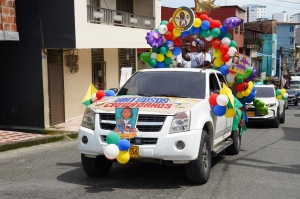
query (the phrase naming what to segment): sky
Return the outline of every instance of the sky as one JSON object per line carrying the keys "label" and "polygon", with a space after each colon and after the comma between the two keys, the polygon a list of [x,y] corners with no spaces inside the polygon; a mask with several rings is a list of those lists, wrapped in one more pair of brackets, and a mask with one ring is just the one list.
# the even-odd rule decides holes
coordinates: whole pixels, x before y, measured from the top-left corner
{"label": "sky", "polygon": [[[244,5],[251,4],[255,4],[267,6],[266,11],[266,16],[271,19],[273,13],[281,13],[285,10],[290,16],[297,13],[300,13],[300,0],[215,0],[215,5],[225,6],[226,5],[237,5],[241,7]],[[175,8],[183,6],[190,7],[194,7],[194,0],[161,0],[161,5],[167,7],[171,7]]]}

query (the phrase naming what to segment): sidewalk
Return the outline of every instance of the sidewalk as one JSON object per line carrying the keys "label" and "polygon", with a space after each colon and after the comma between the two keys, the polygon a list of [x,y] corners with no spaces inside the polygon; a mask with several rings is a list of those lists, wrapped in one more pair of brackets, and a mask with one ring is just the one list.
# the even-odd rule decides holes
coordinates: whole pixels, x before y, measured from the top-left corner
{"label": "sidewalk", "polygon": [[82,120],[82,116],[77,118],[73,119],[65,123],[59,124],[45,129],[45,134],[34,133],[22,132],[2,130],[0,128],[0,152],[25,147],[52,142],[63,140],[65,140],[76,139],[78,134],[78,130]]}

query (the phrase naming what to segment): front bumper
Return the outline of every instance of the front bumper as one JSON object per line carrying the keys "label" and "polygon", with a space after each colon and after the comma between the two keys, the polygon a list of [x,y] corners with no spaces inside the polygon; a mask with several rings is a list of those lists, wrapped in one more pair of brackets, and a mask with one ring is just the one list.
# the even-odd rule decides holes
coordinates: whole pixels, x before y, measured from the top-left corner
{"label": "front bumper", "polygon": [[[248,110],[246,111],[248,116],[248,121],[253,122],[271,122],[275,120],[276,116],[277,112],[276,114],[276,109],[272,108],[269,108],[268,110],[268,114],[266,115],[261,114],[257,111],[254,109]],[[249,112],[255,113],[254,114],[254,116],[250,116]]]}

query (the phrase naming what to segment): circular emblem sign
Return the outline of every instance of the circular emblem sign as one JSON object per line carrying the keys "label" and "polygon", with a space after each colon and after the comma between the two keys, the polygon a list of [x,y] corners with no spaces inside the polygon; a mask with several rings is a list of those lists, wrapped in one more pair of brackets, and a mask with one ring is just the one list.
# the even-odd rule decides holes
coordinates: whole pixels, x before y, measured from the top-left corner
{"label": "circular emblem sign", "polygon": [[194,13],[190,8],[186,7],[178,7],[180,8],[176,9],[172,16],[172,22],[174,26],[174,28],[180,31],[184,31],[188,30],[193,26],[194,22]]}

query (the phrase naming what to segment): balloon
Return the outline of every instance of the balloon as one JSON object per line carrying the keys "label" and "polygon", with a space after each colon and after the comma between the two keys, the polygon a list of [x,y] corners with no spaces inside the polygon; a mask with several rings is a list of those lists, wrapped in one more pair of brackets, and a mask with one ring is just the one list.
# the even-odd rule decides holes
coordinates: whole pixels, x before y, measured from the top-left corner
{"label": "balloon", "polygon": [[115,96],[115,92],[112,90],[107,90],[106,92],[106,96]]}
{"label": "balloon", "polygon": [[180,37],[185,37],[189,36],[190,32],[189,31],[185,31],[181,33]]}
{"label": "balloon", "polygon": [[91,98],[92,102],[95,102],[97,100],[96,93],[94,93]]}
{"label": "balloon", "polygon": [[279,100],[283,99],[282,98],[282,95],[278,95],[275,97]]}
{"label": "balloon", "polygon": [[156,59],[157,55],[157,53],[152,53],[150,57],[152,59]]}
{"label": "balloon", "polygon": [[199,17],[202,21],[207,20],[209,19],[207,18],[209,18],[207,14],[201,14]]}
{"label": "balloon", "polygon": [[119,154],[119,149],[117,145],[113,144],[109,144],[105,147],[104,152],[104,154],[106,158],[111,159],[115,159]]}
{"label": "balloon", "polygon": [[227,31],[226,27],[222,26],[220,28],[221,33],[220,36],[224,36],[227,32]]}
{"label": "balloon", "polygon": [[159,25],[158,28],[158,32],[161,34],[165,34],[168,30],[168,29],[166,25],[162,24],[163,25]]}
{"label": "balloon", "polygon": [[202,29],[200,28],[193,28],[192,32],[194,35],[198,35],[196,34],[201,35],[202,33]]}
{"label": "balloon", "polygon": [[223,106],[217,105],[213,107],[213,113],[217,116],[223,116],[226,112],[226,106]]}
{"label": "balloon", "polygon": [[202,30],[208,30],[210,26],[210,22],[206,20],[204,20],[203,22],[202,20],[201,26]]}
{"label": "balloon", "polygon": [[235,78],[235,75],[230,73],[229,72],[226,76],[226,80],[229,82],[233,83]]}
{"label": "balloon", "polygon": [[171,58],[173,55],[172,51],[170,50],[169,50],[166,55],[167,57]]}
{"label": "balloon", "polygon": [[96,94],[97,99],[102,99],[102,96],[103,98],[106,94],[104,90],[98,90]]}
{"label": "balloon", "polygon": [[164,62],[157,62],[156,68],[165,68],[165,66]]}
{"label": "balloon", "polygon": [[173,40],[174,35],[173,34],[171,31],[167,31],[164,35],[165,39],[168,40]]}
{"label": "balloon", "polygon": [[155,47],[152,47],[152,53],[157,53],[159,49]]}
{"label": "balloon", "polygon": [[201,25],[201,21],[202,23],[201,19],[197,18],[195,18],[194,23],[194,27],[199,28]]}
{"label": "balloon", "polygon": [[[179,47],[181,47],[181,40],[178,38],[173,41],[174,42],[174,46]],[[172,50],[174,49],[170,49],[168,50]]]}
{"label": "balloon", "polygon": [[161,46],[159,50],[160,54],[164,55],[167,54],[168,50],[166,47],[162,46],[162,48]]}
{"label": "balloon", "polygon": [[223,94],[222,94],[218,95],[218,97],[216,99],[218,105],[222,106],[226,106],[227,105],[229,100],[227,96]]}
{"label": "balloon", "polygon": [[210,35],[211,36],[204,38],[208,41],[211,41],[213,38],[214,37]]}
{"label": "balloon", "polygon": [[113,144],[117,145],[120,139],[120,135],[118,133],[114,132],[111,132],[107,135],[106,140],[107,144]]}
{"label": "balloon", "polygon": [[226,33],[224,36],[224,39],[226,37],[230,39],[231,41],[232,39],[232,35],[230,33]]}
{"label": "balloon", "polygon": [[245,79],[251,76],[252,72],[252,68],[250,67],[246,67],[246,70],[244,74],[237,73],[237,77],[241,79]]}
{"label": "balloon", "polygon": [[282,88],[281,90],[281,94],[285,94],[286,93],[286,89]]}
{"label": "balloon", "polygon": [[156,60],[159,62],[162,62],[164,60],[165,56],[162,54],[157,54]]}
{"label": "balloon", "polygon": [[165,20],[161,21],[160,25],[167,25],[169,22]]}
{"label": "balloon", "polygon": [[140,58],[143,62],[148,63],[149,63],[149,62],[151,58],[151,53],[149,52],[144,52],[140,54]]}
{"label": "balloon", "polygon": [[[223,54],[224,55],[225,53],[226,55],[229,50],[228,45],[224,44],[221,44],[220,49],[219,49],[222,55]],[[228,60],[227,59],[227,61],[228,61]]]}
{"label": "balloon", "polygon": [[181,35],[181,31],[177,30],[178,29],[173,29],[173,31],[172,32],[174,37],[179,37]]}
{"label": "balloon", "polygon": [[212,42],[212,46],[215,50],[216,49],[220,48],[221,42],[218,40],[216,40]]}
{"label": "balloon", "polygon": [[231,42],[231,41],[228,37],[224,37],[221,41],[221,43],[226,45],[229,46]]}
{"label": "balloon", "polygon": [[124,151],[128,150],[130,147],[130,142],[126,139],[122,139],[118,142],[118,146],[119,150]]}
{"label": "balloon", "polygon": [[235,110],[232,108],[228,108],[226,107],[225,117],[228,118],[230,118],[234,116],[235,114]]}
{"label": "balloon", "polygon": [[220,58],[222,54],[221,53],[219,50],[214,50],[213,54],[214,58]]}
{"label": "balloon", "polygon": [[155,67],[157,64],[157,60],[155,59],[151,59],[149,63],[149,64],[151,67]]}
{"label": "balloon", "polygon": [[216,100],[218,96],[219,95],[215,93],[211,95],[210,94],[209,101],[210,105],[213,106],[217,105],[217,101]]}
{"label": "balloon", "polygon": [[288,93],[284,93],[283,96],[283,97],[288,98]]}
{"label": "balloon", "polygon": [[279,89],[276,90],[276,95],[280,95],[281,94],[281,90]]}
{"label": "balloon", "polygon": [[221,60],[225,63],[230,60],[230,56],[227,54],[224,55],[224,53],[221,58]]}
{"label": "balloon", "polygon": [[237,98],[243,98],[244,96],[242,92],[237,92],[236,95]]}
{"label": "balloon", "polygon": [[149,32],[148,32],[146,37],[145,37],[147,41],[147,43],[152,47],[156,47],[157,49],[160,45],[161,47],[161,45],[163,41],[162,36],[157,32],[153,30]]}
{"label": "balloon", "polygon": [[216,58],[214,61],[214,65],[215,67],[219,67],[223,65],[224,63],[220,58]]}
{"label": "balloon", "polygon": [[211,36],[210,35],[210,30],[203,30],[201,34],[204,38]]}
{"label": "balloon", "polygon": [[[165,45],[166,49],[166,53],[165,54],[169,51],[167,50],[173,50],[174,48],[174,42],[169,40],[170,41],[166,41]],[[162,52],[162,54],[163,54],[163,53]]]}
{"label": "balloon", "polygon": [[237,45],[236,41],[232,40],[231,41],[231,42],[229,46],[230,47],[236,47]]}
{"label": "balloon", "polygon": [[174,30],[174,26],[172,22],[168,22],[167,26],[168,30],[173,31]]}
{"label": "balloon", "polygon": [[181,49],[179,47],[175,47],[172,51],[172,54],[176,56],[177,56],[181,53]]}
{"label": "balloon", "polygon": [[242,20],[240,18],[236,17],[230,17],[226,19],[225,19],[223,23],[223,26],[227,28],[233,28],[237,27],[241,24]]}
{"label": "balloon", "polygon": [[228,69],[229,67],[228,66],[224,64],[225,65],[222,65],[219,69],[219,70],[223,75],[227,75],[229,73]]}
{"label": "balloon", "polygon": [[172,61],[171,58],[167,57],[165,57],[164,62],[165,65],[169,65],[171,62]]}
{"label": "balloon", "polygon": [[230,47],[228,53],[230,56],[234,56],[234,53],[238,51],[237,50],[235,47]]}
{"label": "balloon", "polygon": [[211,30],[211,36],[215,38],[219,36],[221,32],[219,28],[215,28]]}
{"label": "balloon", "polygon": [[130,158],[130,155],[128,151],[120,151],[119,154],[116,159],[117,159],[117,160],[120,164],[124,164],[128,162]]}

